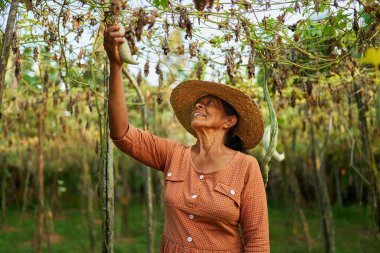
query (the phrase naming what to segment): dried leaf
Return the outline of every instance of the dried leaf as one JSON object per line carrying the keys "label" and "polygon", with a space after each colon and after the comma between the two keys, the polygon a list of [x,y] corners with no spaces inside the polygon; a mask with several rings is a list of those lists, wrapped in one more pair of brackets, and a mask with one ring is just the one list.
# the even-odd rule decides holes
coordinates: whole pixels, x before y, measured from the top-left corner
{"label": "dried leaf", "polygon": [[311,80],[307,80],[305,86],[306,91],[308,96],[311,96],[312,95],[313,85],[312,81]]}
{"label": "dried leaf", "polygon": [[186,28],[186,32],[185,39],[192,38],[192,24],[189,18],[189,16],[186,8],[182,7],[178,7],[178,8],[180,15],[179,19],[178,24],[180,28]]}
{"label": "dried leaf", "polygon": [[142,8],[137,8],[134,12],[134,16],[138,17],[137,24],[133,27],[135,28],[134,30],[137,40],[137,41],[141,41],[141,39],[143,28],[146,24],[148,24],[149,19],[148,18],[144,9]]}
{"label": "dried leaf", "polygon": [[241,27],[240,20],[239,20],[235,28],[235,42],[238,42],[240,35],[240,31]]}
{"label": "dried leaf", "polygon": [[138,86],[141,86],[142,80],[142,75],[141,70],[140,70],[137,77],[137,82]]}
{"label": "dried leaf", "polygon": [[39,57],[39,51],[37,47],[35,47],[33,51],[33,56],[34,62],[37,62]]}
{"label": "dried leaf", "polygon": [[317,13],[318,15],[320,8],[320,0],[314,0],[314,6],[315,10]]}
{"label": "dried leaf", "polygon": [[21,80],[21,66],[22,60],[21,55],[18,49],[17,55],[15,59],[15,76],[18,82],[19,81]]}
{"label": "dried leaf", "polygon": [[147,22],[148,20],[149,27],[148,25],[148,30],[152,28],[154,27],[152,26],[154,26],[157,15],[157,11],[155,10],[151,12],[150,17],[149,15]]}
{"label": "dried leaf", "polygon": [[297,94],[295,90],[293,88],[290,99],[290,104],[292,108],[293,106],[293,109],[296,105]]}
{"label": "dried leaf", "polygon": [[172,50],[170,50],[168,42],[166,37],[165,36],[163,43],[162,48],[164,52],[165,56],[166,55]]}
{"label": "dried leaf", "polygon": [[62,23],[63,27],[66,27],[67,21],[69,20],[70,16],[70,9],[67,9],[64,14],[63,18],[63,22]]}
{"label": "dried leaf", "polygon": [[183,55],[184,53],[184,44],[183,46],[182,44],[177,47],[177,52],[179,55]]}
{"label": "dried leaf", "polygon": [[255,73],[254,58],[255,55],[254,48],[252,47],[249,57],[248,65],[247,66],[248,74],[249,78],[251,78],[255,76]]}
{"label": "dried leaf", "polygon": [[144,66],[144,74],[146,78],[149,74],[149,60],[147,60]]}
{"label": "dried leaf", "polygon": [[189,46],[190,58],[191,58],[197,55],[199,47],[198,42],[193,42],[189,44]]}
{"label": "dried leaf", "polygon": [[112,15],[117,17],[120,16],[122,9],[122,1],[118,0],[111,0],[111,9],[110,7]]}
{"label": "dried leaf", "polygon": [[203,64],[202,60],[199,60],[197,65],[196,76],[198,80],[200,80],[203,72]]}
{"label": "dried leaf", "polygon": [[157,103],[160,104],[162,103],[163,99],[162,97],[163,95],[162,91],[163,87],[163,74],[160,68],[160,64],[158,61],[158,64],[156,66],[156,74],[160,75],[159,76],[159,83],[157,95]]}
{"label": "dried leaf", "polygon": [[283,13],[278,16],[277,17],[277,21],[283,24],[284,24],[285,20],[285,18],[286,12]]}
{"label": "dried leaf", "polygon": [[225,60],[225,64],[227,67],[227,73],[229,76],[231,80],[233,80],[235,76],[236,71],[234,61],[234,48],[230,48],[232,49],[227,49],[226,57]]}
{"label": "dried leaf", "polygon": [[293,7],[295,13],[296,12],[298,11],[300,14],[300,5],[298,0],[296,0]]}
{"label": "dried leaf", "polygon": [[198,11],[203,11],[207,3],[207,0],[193,0],[195,7]]}

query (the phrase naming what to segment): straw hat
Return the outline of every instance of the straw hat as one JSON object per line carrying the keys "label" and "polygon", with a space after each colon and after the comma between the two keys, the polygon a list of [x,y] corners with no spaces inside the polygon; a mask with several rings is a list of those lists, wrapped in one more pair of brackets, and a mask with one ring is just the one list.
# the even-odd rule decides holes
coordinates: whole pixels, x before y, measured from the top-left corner
{"label": "straw hat", "polygon": [[237,128],[235,129],[235,133],[242,141],[245,149],[250,149],[256,146],[262,140],[264,129],[264,125],[262,116],[259,107],[249,96],[238,90],[229,86],[217,83],[197,80],[189,80],[179,84],[178,86],[174,88],[171,94],[170,101],[176,116],[184,128],[195,137],[197,137],[195,132],[191,126],[191,114],[197,100],[207,95],[213,95],[229,103],[237,112],[239,116],[239,122]]}

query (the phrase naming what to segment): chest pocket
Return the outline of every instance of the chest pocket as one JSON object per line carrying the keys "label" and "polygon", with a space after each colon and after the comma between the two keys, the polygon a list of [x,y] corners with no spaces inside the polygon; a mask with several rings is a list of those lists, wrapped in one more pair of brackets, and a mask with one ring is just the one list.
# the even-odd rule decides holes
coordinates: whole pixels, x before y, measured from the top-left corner
{"label": "chest pocket", "polygon": [[179,206],[183,205],[184,193],[184,175],[182,174],[169,172],[165,174],[165,186],[164,197],[165,203],[166,205],[175,206]]}
{"label": "chest pocket", "polygon": [[235,187],[227,185],[221,182],[218,182],[214,189],[214,190],[228,198],[232,201],[233,201],[236,207],[240,207],[240,196],[241,192]]}

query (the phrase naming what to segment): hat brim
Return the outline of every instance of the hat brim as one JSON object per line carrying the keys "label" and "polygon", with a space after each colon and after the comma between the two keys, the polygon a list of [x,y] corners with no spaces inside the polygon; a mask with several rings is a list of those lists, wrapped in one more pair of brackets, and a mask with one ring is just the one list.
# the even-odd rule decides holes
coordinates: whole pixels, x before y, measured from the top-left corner
{"label": "hat brim", "polygon": [[252,98],[240,91],[230,86],[212,82],[196,80],[189,80],[179,84],[173,90],[171,94],[170,101],[176,116],[183,127],[190,133],[197,138],[195,131],[191,128],[191,114],[197,100],[207,95],[213,95],[227,102],[237,111],[239,118],[239,122],[237,127],[235,130],[235,134],[240,137],[241,140],[245,149],[250,149],[259,144],[263,136],[264,128],[264,124],[261,112],[259,108]]}

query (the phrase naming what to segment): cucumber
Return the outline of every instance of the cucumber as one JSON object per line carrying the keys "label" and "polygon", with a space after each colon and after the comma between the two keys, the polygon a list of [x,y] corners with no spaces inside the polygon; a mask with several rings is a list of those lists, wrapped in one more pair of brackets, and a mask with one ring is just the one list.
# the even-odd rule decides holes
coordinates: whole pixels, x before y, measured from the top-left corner
{"label": "cucumber", "polygon": [[[118,47],[119,53],[121,58],[124,63],[137,65],[138,63],[133,60],[130,48],[129,47],[128,42],[124,42],[124,43],[118,45]],[[120,27],[119,32],[123,34],[123,35],[125,34],[125,30],[124,26],[120,23],[116,24]]]}

